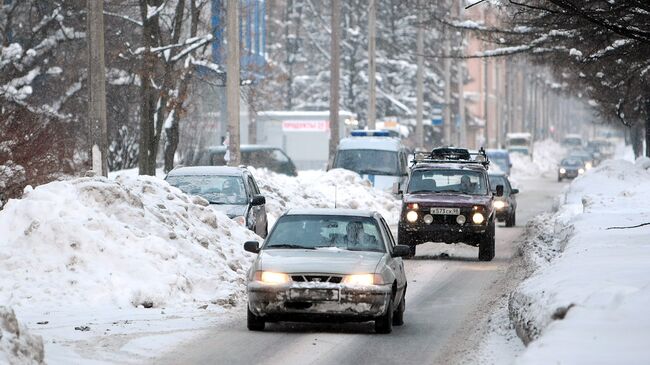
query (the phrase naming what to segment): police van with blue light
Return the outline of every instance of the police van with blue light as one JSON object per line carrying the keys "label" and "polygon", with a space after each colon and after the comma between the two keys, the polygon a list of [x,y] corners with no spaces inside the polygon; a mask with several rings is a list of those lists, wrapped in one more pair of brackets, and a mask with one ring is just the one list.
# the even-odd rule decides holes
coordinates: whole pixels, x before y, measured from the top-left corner
{"label": "police van with blue light", "polygon": [[342,139],[339,144],[332,168],[341,168],[353,171],[367,179],[378,189],[390,190],[395,183],[405,183],[409,171],[408,160],[408,151],[399,139],[391,137],[388,131],[378,130],[353,130],[350,137]]}

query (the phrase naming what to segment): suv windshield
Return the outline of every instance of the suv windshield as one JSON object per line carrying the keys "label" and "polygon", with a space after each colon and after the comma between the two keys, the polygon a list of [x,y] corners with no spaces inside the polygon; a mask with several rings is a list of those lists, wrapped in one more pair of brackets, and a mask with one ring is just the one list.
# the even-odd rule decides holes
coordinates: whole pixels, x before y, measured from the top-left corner
{"label": "suv windshield", "polygon": [[582,159],[578,158],[569,158],[571,159],[566,159],[562,160],[561,165],[562,166],[582,166],[583,162]]}
{"label": "suv windshield", "polygon": [[415,194],[418,193],[428,193],[433,192],[444,193],[449,192],[473,195],[487,195],[487,183],[483,173],[477,171],[465,170],[451,170],[414,170],[411,175],[407,192]]}
{"label": "suv windshield", "polygon": [[385,252],[385,247],[378,227],[374,219],[366,217],[319,215],[290,215],[280,217],[266,242],[265,249],[280,248],[314,249],[332,247],[349,250],[362,251]]}
{"label": "suv windshield", "polygon": [[166,180],[169,184],[178,188],[185,193],[200,196],[206,199],[212,204],[224,204],[243,205],[247,204],[246,194],[242,176],[206,175],[177,175],[175,176],[168,176]]}
{"label": "suv windshield", "polygon": [[346,169],[362,174],[399,176],[400,174],[398,163],[398,152],[394,151],[359,149],[351,149],[347,150],[339,150],[337,153],[334,167]]}

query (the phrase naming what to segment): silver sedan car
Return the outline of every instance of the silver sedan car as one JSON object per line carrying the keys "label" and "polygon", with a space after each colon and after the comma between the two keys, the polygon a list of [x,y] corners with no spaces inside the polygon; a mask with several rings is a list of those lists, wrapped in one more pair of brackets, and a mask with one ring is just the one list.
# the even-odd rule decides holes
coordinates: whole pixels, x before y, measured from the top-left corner
{"label": "silver sedan car", "polygon": [[358,210],[326,209],[292,210],[280,217],[261,247],[257,241],[245,242],[245,250],[258,254],[248,274],[248,318],[247,323],[249,330],[263,330],[266,322],[283,321],[345,322],[350,321],[360,322],[374,321],[376,333],[391,333],[393,325],[402,325],[407,282],[401,257],[409,254],[409,247],[397,245],[385,220],[378,213]]}

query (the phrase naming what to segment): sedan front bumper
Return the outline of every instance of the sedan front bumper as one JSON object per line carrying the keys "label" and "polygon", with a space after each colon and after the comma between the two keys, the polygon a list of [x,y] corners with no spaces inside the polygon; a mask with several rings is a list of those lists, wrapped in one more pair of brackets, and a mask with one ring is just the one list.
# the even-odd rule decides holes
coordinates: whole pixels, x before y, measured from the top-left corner
{"label": "sedan front bumper", "polygon": [[279,321],[283,320],[292,321],[312,320],[336,318],[343,321],[361,321],[370,320],[385,314],[388,307],[392,291],[391,285],[378,285],[354,287],[341,284],[311,282],[307,283],[294,282],[281,285],[271,285],[252,280],[248,285],[248,305],[251,312],[256,315],[264,318],[268,321]]}

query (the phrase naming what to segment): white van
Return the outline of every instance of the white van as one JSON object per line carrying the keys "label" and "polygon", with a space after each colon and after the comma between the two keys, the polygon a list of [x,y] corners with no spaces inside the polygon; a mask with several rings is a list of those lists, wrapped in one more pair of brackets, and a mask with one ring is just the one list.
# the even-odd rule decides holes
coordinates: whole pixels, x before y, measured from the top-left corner
{"label": "white van", "polygon": [[384,190],[391,190],[395,182],[404,183],[408,173],[407,151],[399,139],[390,137],[388,131],[362,130],[355,130],[351,132],[351,137],[342,139],[339,144],[332,168],[341,168],[353,171],[368,179],[374,187]]}

